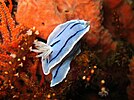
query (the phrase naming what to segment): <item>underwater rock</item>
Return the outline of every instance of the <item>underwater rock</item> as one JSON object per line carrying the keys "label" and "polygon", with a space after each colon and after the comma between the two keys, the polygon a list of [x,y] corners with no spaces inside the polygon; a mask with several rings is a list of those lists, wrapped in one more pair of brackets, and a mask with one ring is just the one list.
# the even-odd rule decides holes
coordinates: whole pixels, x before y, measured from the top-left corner
{"label": "underwater rock", "polygon": [[130,62],[129,67],[130,71],[129,75],[128,75],[130,80],[130,84],[127,89],[128,96],[129,100],[133,100],[134,98],[134,56],[133,56]]}
{"label": "underwater rock", "polygon": [[[117,4],[114,4],[115,2],[114,2],[115,0],[112,1],[112,0],[104,0],[104,23],[103,23],[105,28],[107,28],[112,35],[112,36],[114,39],[121,39],[121,38],[127,40],[128,42],[134,46],[134,39],[133,38],[134,38],[134,12],[132,7],[132,5],[129,4],[127,0],[119,0],[117,1],[118,3]],[[108,2],[108,1],[111,1],[111,2]],[[114,6],[114,7],[111,7],[111,6]],[[112,4],[111,2],[113,2]]]}
{"label": "underwater rock", "polygon": [[108,7],[112,9],[117,7],[122,1],[123,0],[104,0],[104,3],[107,4]]}

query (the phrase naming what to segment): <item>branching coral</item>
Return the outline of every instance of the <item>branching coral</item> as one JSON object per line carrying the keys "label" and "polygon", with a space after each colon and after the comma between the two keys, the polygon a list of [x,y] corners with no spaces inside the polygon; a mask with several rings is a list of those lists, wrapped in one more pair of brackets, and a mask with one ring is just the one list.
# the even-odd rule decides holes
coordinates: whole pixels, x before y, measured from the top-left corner
{"label": "branching coral", "polygon": [[[9,97],[14,98],[15,95],[17,95],[16,92],[17,94],[16,89],[19,88],[15,86],[20,83],[18,81],[22,78],[23,81],[23,78],[21,74],[25,68],[22,71],[22,68],[26,66],[25,63],[26,65],[28,60],[29,61],[27,66],[29,66],[33,68],[35,65],[37,68],[38,62],[40,60],[35,59],[35,54],[30,53],[30,51],[29,49],[33,43],[34,39],[35,41],[36,34],[39,32],[35,31],[35,28],[29,29],[29,30],[25,27],[21,25],[16,25],[16,24],[12,18],[8,8],[6,7],[5,3],[1,2],[0,3],[0,17],[1,15],[0,22],[0,34],[1,38],[0,47],[0,80],[1,78],[0,85],[0,97],[1,99],[6,96]],[[30,57],[34,58],[35,62],[32,63],[30,60]],[[26,72],[24,75],[25,76]],[[18,92],[19,94],[19,91]]]}
{"label": "branching coral", "polygon": [[1,1],[5,2],[4,1],[9,3],[8,7],[10,12],[12,12],[13,7],[12,0],[1,0]]}

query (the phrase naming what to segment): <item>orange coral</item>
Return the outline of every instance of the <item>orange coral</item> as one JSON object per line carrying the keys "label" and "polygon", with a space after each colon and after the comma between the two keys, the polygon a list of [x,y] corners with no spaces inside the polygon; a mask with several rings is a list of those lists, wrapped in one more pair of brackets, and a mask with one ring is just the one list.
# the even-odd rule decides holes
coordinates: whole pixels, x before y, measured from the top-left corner
{"label": "orange coral", "polygon": [[[52,31],[55,27],[55,26],[68,20],[75,19],[79,19],[90,20],[91,24],[91,27],[90,36],[87,35],[92,41],[95,45],[98,40],[98,35],[100,31],[101,22],[100,24],[101,19],[100,15],[101,4],[101,0],[91,1],[93,0],[83,0],[85,1],[79,0],[72,0],[66,1],[62,0],[58,0],[52,1],[54,0],[49,0],[49,4],[47,0],[37,0],[39,1],[33,0],[19,0],[18,5],[18,7],[16,17],[17,21],[27,26],[27,27],[31,27],[35,26],[40,32],[40,37],[44,39],[47,39],[48,36]],[[33,22],[34,20],[34,24]]]}
{"label": "orange coral", "polygon": [[63,16],[58,12],[55,2],[52,0],[19,0],[18,5],[18,7],[16,17],[17,21],[21,23],[30,28],[31,27],[35,26],[40,33],[40,37],[44,38],[45,40],[51,32],[55,27],[56,26],[64,21],[64,16]]}
{"label": "orange coral", "polygon": [[115,49],[115,45],[117,45],[113,42],[112,37],[109,32],[109,31],[105,29],[102,25],[102,14],[101,12],[103,4],[102,6],[102,0],[98,0],[94,1],[90,0],[76,0],[78,1],[74,0],[66,1],[60,0],[56,0],[57,5],[58,9],[62,15],[63,13],[66,18],[66,20],[76,19],[80,19],[89,20],[91,25],[91,29],[90,30],[84,37],[85,40],[89,46],[97,46],[95,45],[99,44],[101,48],[102,46],[103,52],[104,50],[106,54],[108,51],[109,53],[110,49]]}
{"label": "orange coral", "polygon": [[[112,40],[111,36],[108,31],[105,30],[102,26],[102,12],[101,14],[102,6],[102,0],[67,0],[69,1],[61,0],[49,0],[49,4],[47,0],[37,0],[39,1],[33,0],[19,0],[18,5],[16,17],[17,21],[27,26],[27,27],[31,27],[35,26],[40,32],[40,38],[47,39],[48,36],[56,26],[57,25],[64,22],[68,20],[75,19],[80,19],[89,20],[91,25],[91,29],[90,30],[84,37],[89,46],[94,46],[99,43],[101,44],[102,48],[109,49],[106,52],[110,50],[109,47],[111,47],[113,41]],[[106,40],[105,41],[102,39],[106,38]],[[103,35],[104,34],[106,35]]]}

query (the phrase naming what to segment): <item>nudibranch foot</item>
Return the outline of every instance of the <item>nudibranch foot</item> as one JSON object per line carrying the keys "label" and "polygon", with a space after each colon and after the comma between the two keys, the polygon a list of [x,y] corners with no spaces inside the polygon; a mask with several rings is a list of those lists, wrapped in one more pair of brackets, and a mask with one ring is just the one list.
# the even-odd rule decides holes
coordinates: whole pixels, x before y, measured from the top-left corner
{"label": "nudibranch foot", "polygon": [[81,50],[80,49],[80,43],[78,42],[70,53],[71,54],[67,55],[67,57],[60,63],[51,70],[52,74],[52,80],[50,86],[51,87],[52,87],[58,84],[63,81],[66,77],[68,72],[69,72],[70,68],[70,64],[73,59],[74,59],[74,55],[78,55],[79,54]]}
{"label": "nudibranch foot", "polygon": [[70,64],[73,58],[73,57],[74,56],[70,57],[66,60],[57,66],[52,69],[52,80],[50,86],[51,87],[52,87],[58,84],[63,81],[66,77],[67,74],[70,69]]}

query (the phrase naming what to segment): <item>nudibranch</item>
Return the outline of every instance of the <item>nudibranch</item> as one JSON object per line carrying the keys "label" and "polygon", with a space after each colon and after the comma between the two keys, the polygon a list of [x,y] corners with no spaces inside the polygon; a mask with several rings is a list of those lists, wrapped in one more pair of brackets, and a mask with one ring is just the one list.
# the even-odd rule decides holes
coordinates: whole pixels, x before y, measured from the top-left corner
{"label": "nudibranch", "polygon": [[47,43],[42,42],[37,40],[34,42],[36,49],[33,49],[31,50],[40,54],[36,56],[39,57],[41,57],[42,64],[42,68],[45,75],[48,75],[51,71],[52,75],[52,79],[51,82],[50,87],[52,87],[58,84],[64,80],[65,79],[68,72],[70,68],[70,64],[72,60],[76,55],[80,53],[80,42],[79,42],[82,37],[89,31],[90,27],[89,21],[79,20],[71,20],[57,26],[49,36],[47,42]]}

